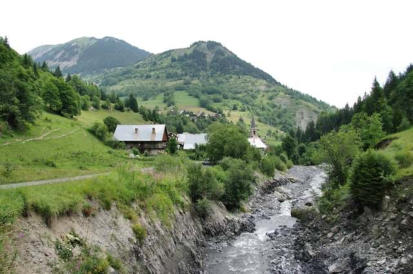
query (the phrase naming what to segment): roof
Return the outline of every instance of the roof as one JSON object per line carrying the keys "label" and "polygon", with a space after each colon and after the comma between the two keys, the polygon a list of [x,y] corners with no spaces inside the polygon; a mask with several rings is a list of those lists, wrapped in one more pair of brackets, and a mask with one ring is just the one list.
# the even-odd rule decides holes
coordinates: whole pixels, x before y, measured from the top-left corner
{"label": "roof", "polygon": [[259,137],[255,136],[255,137],[248,138],[248,142],[249,142],[251,146],[261,149],[266,149],[267,147],[267,146]]}
{"label": "roof", "polygon": [[[119,141],[162,141],[164,133],[166,129],[165,124],[157,124],[155,125],[117,125],[114,135],[114,138]],[[153,129],[155,129],[155,133],[153,135]],[[137,134],[135,131],[137,128]]]}
{"label": "roof", "polygon": [[207,134],[205,133],[198,134],[182,133],[183,134],[178,134],[178,143],[183,144],[183,148],[184,150],[195,149],[195,146],[198,145],[203,145],[207,143]]}

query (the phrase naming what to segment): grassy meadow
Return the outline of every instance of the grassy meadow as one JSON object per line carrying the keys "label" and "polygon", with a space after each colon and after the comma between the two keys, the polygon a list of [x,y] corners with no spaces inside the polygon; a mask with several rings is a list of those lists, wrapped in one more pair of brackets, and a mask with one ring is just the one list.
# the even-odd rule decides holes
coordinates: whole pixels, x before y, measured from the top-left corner
{"label": "grassy meadow", "polygon": [[44,112],[30,128],[26,133],[15,133],[11,136],[1,136],[0,141],[0,184],[46,179],[105,172],[113,169],[123,162],[129,161],[126,151],[114,150],[106,146],[87,130],[96,121],[101,121],[107,116],[113,116],[123,123],[144,123],[142,117],[138,114],[132,112],[102,111],[83,111],[81,115],[72,120],[56,115]]}
{"label": "grassy meadow", "polygon": [[409,129],[395,134],[392,134],[383,139],[392,140],[388,146],[383,149],[383,152],[395,160],[398,164],[399,168],[396,176],[399,179],[407,177],[413,176],[413,127]]}

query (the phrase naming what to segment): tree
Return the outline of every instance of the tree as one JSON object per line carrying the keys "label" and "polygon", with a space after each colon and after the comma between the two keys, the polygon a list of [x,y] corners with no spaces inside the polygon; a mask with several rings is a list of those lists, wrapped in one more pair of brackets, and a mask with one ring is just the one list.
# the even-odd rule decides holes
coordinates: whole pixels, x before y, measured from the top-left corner
{"label": "tree", "polygon": [[370,116],[369,117],[366,113],[362,112],[354,115],[351,124],[352,128],[359,134],[363,145],[363,149],[365,150],[369,148],[373,148],[377,143],[384,135],[382,128],[382,124],[380,116],[377,112]]}
{"label": "tree", "polygon": [[167,143],[167,148],[166,148],[168,153],[173,154],[175,154],[178,148],[178,143],[176,139],[172,137],[172,138],[169,139]]}
{"label": "tree", "polygon": [[214,162],[218,162],[219,161],[226,156],[240,159],[245,157],[249,144],[247,138],[237,126],[228,124],[214,123],[208,129],[208,143],[206,148],[209,159]]}
{"label": "tree", "polygon": [[395,173],[396,170],[395,165],[387,156],[379,152],[376,152],[372,150],[368,150],[357,158],[352,169],[350,189],[353,198],[361,210],[365,206],[376,209],[380,207],[385,191],[391,187],[392,177]]}
{"label": "tree", "polygon": [[127,100],[125,104],[127,108],[128,107],[134,112],[138,112],[138,106],[136,98],[133,94],[130,94],[128,99]]}
{"label": "tree", "polygon": [[216,172],[212,169],[208,168],[204,168],[199,164],[191,164],[188,168],[189,195],[194,202],[204,198],[215,200],[220,199],[223,193],[223,185],[217,179]]}
{"label": "tree", "polygon": [[111,116],[107,116],[103,121],[106,126],[107,127],[109,132],[114,132],[118,124],[119,126],[120,122],[120,121],[115,118]]}
{"label": "tree", "polygon": [[54,85],[52,81],[47,81],[44,86],[43,89],[42,97],[46,107],[49,111],[56,113],[60,113],[60,112],[62,108],[62,103],[60,97],[59,89]]}
{"label": "tree", "polygon": [[296,139],[290,134],[287,134],[286,138],[285,136],[282,142],[282,148],[286,153],[289,158],[290,159],[295,163],[299,162],[298,161],[297,148],[297,143]]}
{"label": "tree", "polygon": [[63,75],[60,69],[60,66],[57,66],[53,74],[57,77],[59,78],[63,76]]}
{"label": "tree", "polygon": [[224,184],[224,197],[223,201],[226,206],[231,209],[239,208],[243,200],[247,199],[252,192],[251,186],[254,180],[253,170],[243,161],[239,159],[235,159],[225,158],[229,161],[226,161],[228,166],[226,170],[227,174],[227,178]]}
{"label": "tree", "polygon": [[330,165],[329,178],[331,187],[335,188],[346,183],[348,178],[349,170],[352,162],[360,151],[361,143],[359,135],[350,127],[344,126],[337,132],[333,131],[321,137],[320,141],[321,155],[324,161]]}

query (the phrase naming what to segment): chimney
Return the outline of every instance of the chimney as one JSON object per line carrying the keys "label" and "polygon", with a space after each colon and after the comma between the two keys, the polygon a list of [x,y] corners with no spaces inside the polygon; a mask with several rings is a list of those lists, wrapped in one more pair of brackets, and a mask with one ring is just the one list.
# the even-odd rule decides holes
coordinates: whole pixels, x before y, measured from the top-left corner
{"label": "chimney", "polygon": [[156,128],[152,128],[152,134],[156,134],[155,129]]}
{"label": "chimney", "polygon": [[135,134],[138,134],[138,128],[135,128]]}

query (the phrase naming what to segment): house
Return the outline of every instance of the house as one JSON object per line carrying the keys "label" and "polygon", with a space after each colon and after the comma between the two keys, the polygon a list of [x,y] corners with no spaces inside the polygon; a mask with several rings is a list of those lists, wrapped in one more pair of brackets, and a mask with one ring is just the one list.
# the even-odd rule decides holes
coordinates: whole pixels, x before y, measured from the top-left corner
{"label": "house", "polygon": [[205,133],[198,134],[182,133],[183,134],[178,134],[178,143],[183,150],[188,150],[195,149],[197,145],[205,145],[207,142],[207,134]]}
{"label": "house", "polygon": [[249,135],[248,141],[250,144],[250,145],[254,147],[262,150],[266,150],[267,149],[267,145],[263,142],[259,136],[258,137],[256,125],[254,117],[252,117],[250,132],[250,137]]}
{"label": "house", "polygon": [[158,124],[154,125],[117,125],[114,135],[114,139],[120,141],[125,142],[127,148],[137,148],[142,153],[146,152],[150,154],[157,154],[165,150],[169,139],[167,130],[165,124]]}

